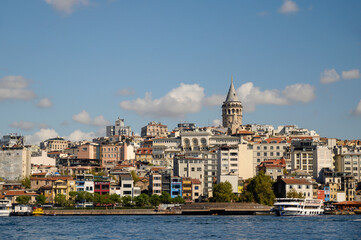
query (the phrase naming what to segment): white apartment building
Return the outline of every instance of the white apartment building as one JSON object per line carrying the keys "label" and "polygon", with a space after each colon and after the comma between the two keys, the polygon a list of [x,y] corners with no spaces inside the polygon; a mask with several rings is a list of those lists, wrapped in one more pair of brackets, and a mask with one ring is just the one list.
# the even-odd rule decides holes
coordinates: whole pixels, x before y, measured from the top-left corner
{"label": "white apartment building", "polygon": [[332,169],[333,167],[333,162],[332,153],[331,149],[327,146],[315,146],[314,150],[313,151],[313,178],[315,179],[319,179],[320,177],[322,167],[323,168],[327,168]]}
{"label": "white apartment building", "polygon": [[161,175],[157,173],[154,173],[150,175],[149,182],[149,189],[151,194],[154,194],[161,195],[162,191],[162,177]]}

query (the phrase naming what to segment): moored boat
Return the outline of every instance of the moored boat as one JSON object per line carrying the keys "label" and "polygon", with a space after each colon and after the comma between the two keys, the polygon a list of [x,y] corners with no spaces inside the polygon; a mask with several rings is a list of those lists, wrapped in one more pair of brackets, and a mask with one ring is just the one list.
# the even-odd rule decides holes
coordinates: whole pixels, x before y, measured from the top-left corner
{"label": "moored boat", "polygon": [[9,216],[11,212],[11,209],[12,205],[10,201],[9,200],[1,199],[0,200],[0,217],[5,216]]}
{"label": "moored boat", "polygon": [[38,208],[40,207],[36,208],[33,210],[33,215],[36,216],[40,216],[44,215],[44,211],[43,208]]}
{"label": "moored boat", "polygon": [[275,203],[274,204],[274,208],[273,210],[277,216],[299,216],[304,215],[302,216],[313,215],[319,215],[324,213],[323,205],[323,201],[321,200],[315,199],[311,199],[289,198],[277,198]]}

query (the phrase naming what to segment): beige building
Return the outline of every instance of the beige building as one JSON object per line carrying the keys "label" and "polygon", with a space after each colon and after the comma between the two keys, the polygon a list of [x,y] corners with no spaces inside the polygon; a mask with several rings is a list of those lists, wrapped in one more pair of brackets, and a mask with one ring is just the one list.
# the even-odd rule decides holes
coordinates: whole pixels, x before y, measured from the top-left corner
{"label": "beige building", "polygon": [[361,182],[361,152],[347,152],[345,153],[336,155],[335,158],[335,171],[340,172],[344,172],[353,176],[357,182]]}
{"label": "beige building", "polygon": [[141,137],[166,137],[168,133],[168,129],[166,125],[152,121],[153,122],[148,123],[148,125],[141,128]]}
{"label": "beige building", "polygon": [[70,143],[69,141],[65,140],[66,139],[59,137],[55,137],[57,138],[52,138],[40,143],[40,145],[41,149],[45,149],[45,151],[50,152],[57,151],[61,151],[68,148]]}

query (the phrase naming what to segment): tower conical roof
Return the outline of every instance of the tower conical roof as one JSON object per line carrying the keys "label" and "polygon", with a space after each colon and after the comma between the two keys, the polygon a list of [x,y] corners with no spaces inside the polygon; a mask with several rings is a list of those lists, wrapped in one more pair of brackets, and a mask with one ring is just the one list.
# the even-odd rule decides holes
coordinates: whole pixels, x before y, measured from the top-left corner
{"label": "tower conical roof", "polygon": [[226,102],[236,101],[240,101],[239,100],[236,93],[233,83],[233,76],[231,79],[231,83],[228,93],[226,100]]}

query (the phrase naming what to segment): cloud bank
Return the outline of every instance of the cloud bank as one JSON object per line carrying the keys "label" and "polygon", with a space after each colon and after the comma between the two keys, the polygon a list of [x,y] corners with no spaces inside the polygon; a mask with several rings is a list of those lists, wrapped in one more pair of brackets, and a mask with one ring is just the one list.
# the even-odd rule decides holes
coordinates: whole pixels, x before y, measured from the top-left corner
{"label": "cloud bank", "polygon": [[53,104],[52,104],[51,100],[47,98],[44,98],[40,100],[37,104],[38,107],[41,108],[48,108],[52,107]]}
{"label": "cloud bank", "polygon": [[28,80],[21,76],[7,76],[0,79],[0,101],[5,100],[13,99],[24,100],[30,100],[35,98],[36,94],[31,90],[27,89],[29,82]]}
{"label": "cloud bank", "polygon": [[347,71],[343,71],[342,74],[342,78],[347,80],[356,79],[360,78],[361,77],[360,72],[358,69],[354,69]]}
{"label": "cloud bank", "polygon": [[153,99],[151,93],[149,92],[146,93],[144,98],[139,98],[135,100],[129,101],[124,101],[120,102],[120,107],[125,110],[135,111],[138,115],[152,117],[182,117],[189,113],[193,113],[201,111],[202,106],[202,101],[204,97],[204,88],[197,84],[187,84],[181,83],[179,87],[173,89],[164,96],[158,99]]}

